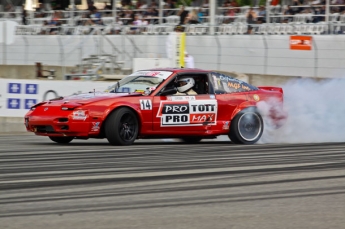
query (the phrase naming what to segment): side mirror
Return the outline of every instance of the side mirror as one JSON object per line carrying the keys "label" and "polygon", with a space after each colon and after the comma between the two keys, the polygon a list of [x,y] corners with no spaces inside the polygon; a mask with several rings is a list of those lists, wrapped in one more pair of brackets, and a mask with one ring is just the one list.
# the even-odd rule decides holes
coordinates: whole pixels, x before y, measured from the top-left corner
{"label": "side mirror", "polygon": [[175,87],[173,88],[166,88],[162,90],[159,94],[160,96],[171,95],[177,93],[177,89]]}

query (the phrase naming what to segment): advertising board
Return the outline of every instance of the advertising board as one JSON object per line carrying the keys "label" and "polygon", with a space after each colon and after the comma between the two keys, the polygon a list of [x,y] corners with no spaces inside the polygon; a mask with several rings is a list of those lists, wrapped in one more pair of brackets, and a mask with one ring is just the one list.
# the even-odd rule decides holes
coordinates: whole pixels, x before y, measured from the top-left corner
{"label": "advertising board", "polygon": [[93,93],[99,91],[105,91],[110,86],[114,84],[114,82],[77,81],[68,81],[46,80],[31,80],[9,79],[0,79],[0,117],[24,117],[31,106],[39,102],[55,98],[61,96],[66,96],[74,94],[86,93],[88,92]]}

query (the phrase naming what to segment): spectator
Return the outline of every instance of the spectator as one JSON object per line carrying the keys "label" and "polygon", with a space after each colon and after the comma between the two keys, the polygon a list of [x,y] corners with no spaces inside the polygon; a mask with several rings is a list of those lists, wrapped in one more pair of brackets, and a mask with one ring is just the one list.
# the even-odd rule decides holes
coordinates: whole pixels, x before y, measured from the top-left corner
{"label": "spectator", "polygon": [[91,13],[92,12],[96,9],[97,9],[94,5],[92,1],[91,1],[89,2],[88,3],[88,9]]}
{"label": "spectator", "polygon": [[197,9],[194,9],[191,11],[190,12],[185,19],[185,23],[183,24],[196,24],[200,23],[199,21],[198,14],[196,10]]}
{"label": "spectator", "polygon": [[303,0],[293,0],[293,6],[294,6],[293,10],[295,11],[294,14],[299,13],[302,11],[303,11]]}
{"label": "spectator", "polygon": [[35,9],[35,18],[41,18],[46,17],[45,10],[42,3],[39,3],[39,7]]}
{"label": "spectator", "polygon": [[107,16],[111,16],[112,14],[112,10],[111,5],[109,5],[106,3],[104,3],[103,11],[106,11],[103,13]]}
{"label": "spectator", "polygon": [[283,15],[290,15],[292,16],[285,18],[284,16],[284,20],[286,19],[291,22],[292,20],[293,22],[293,18],[292,15],[294,15],[295,11],[291,9],[290,5],[288,5],[286,9],[283,11]]}
{"label": "spectator", "polygon": [[314,13],[315,16],[313,18],[313,22],[316,23],[320,22],[325,20],[325,16],[319,16],[321,15],[325,15],[326,11],[325,5],[324,4],[321,8],[317,8]]}
{"label": "spectator", "polygon": [[98,25],[103,25],[102,18],[102,16],[100,12],[99,12],[97,8],[94,8],[91,12],[90,17],[92,21],[93,24]]}
{"label": "spectator", "polygon": [[28,24],[27,18],[28,16],[27,12],[24,8],[23,6],[22,17],[22,24],[24,25],[28,25]]}
{"label": "spectator", "polygon": [[251,6],[248,12],[247,11],[246,17],[248,25],[248,32],[246,33],[251,34],[252,32],[253,24],[256,24],[257,18],[257,16],[255,12]]}
{"label": "spectator", "polygon": [[264,6],[262,4],[259,8],[258,17],[258,22],[260,19],[260,22],[265,23],[266,23],[266,10]]}
{"label": "spectator", "polygon": [[198,18],[200,23],[202,23],[204,19],[203,16],[204,18],[204,13],[202,12],[202,8],[199,8],[197,14]]}
{"label": "spectator", "polygon": [[116,17],[116,21],[114,27],[114,33],[116,34],[120,34],[122,30],[123,22],[118,18],[120,17]]}
{"label": "spectator", "polygon": [[194,59],[192,55],[191,57],[190,53],[189,55],[187,51],[184,52],[185,55],[184,60],[186,69],[187,68],[194,68]]}
{"label": "spectator", "polygon": [[140,7],[139,8],[139,9],[143,9],[144,10],[148,8],[148,6],[146,2],[147,1],[143,1]]}
{"label": "spectator", "polygon": [[140,32],[141,28],[141,27],[143,24],[143,23],[139,15],[137,14],[135,14],[134,19],[132,23],[132,25],[135,25],[130,29],[131,31],[131,33],[134,33],[132,34]]}
{"label": "spectator", "polygon": [[184,6],[182,5],[181,4],[180,9],[177,14],[179,17],[180,15],[180,23],[179,23],[180,25],[184,24],[185,21],[187,16],[188,16],[189,11],[186,11]]}
{"label": "spectator", "polygon": [[257,15],[253,9],[254,8],[250,7],[249,10],[246,15],[247,23],[250,24],[255,24],[257,19]]}
{"label": "spectator", "polygon": [[235,13],[239,13],[240,11],[239,7],[238,9],[239,5],[236,1],[237,0],[231,0],[230,2],[230,6],[235,8]]}

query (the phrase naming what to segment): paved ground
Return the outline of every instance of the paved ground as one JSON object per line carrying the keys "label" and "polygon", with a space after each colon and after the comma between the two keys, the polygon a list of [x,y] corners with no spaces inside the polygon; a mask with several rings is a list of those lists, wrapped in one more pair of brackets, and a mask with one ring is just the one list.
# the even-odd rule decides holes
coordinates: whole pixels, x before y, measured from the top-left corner
{"label": "paved ground", "polygon": [[174,229],[186,228],[187,229],[250,228],[280,229],[285,228],[304,229],[345,228],[345,143],[320,144],[278,145],[273,144],[245,146],[234,145],[227,142],[204,142],[200,144],[188,145],[176,142],[150,141],[138,141],[131,147],[114,147],[109,145],[106,140],[77,140],[65,146],[50,142],[47,138],[28,135],[0,135],[0,228],[51,229],[101,229],[105,228]]}

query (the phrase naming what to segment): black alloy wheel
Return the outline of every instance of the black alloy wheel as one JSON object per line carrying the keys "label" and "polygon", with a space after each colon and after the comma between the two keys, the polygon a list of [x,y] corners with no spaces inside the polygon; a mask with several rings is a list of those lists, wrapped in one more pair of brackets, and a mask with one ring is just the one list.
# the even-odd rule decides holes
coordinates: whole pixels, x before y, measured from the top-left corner
{"label": "black alloy wheel", "polygon": [[138,120],[134,112],[128,108],[119,108],[112,113],[107,119],[105,123],[105,134],[110,144],[115,145],[129,145],[133,144],[138,135],[139,129]]}

